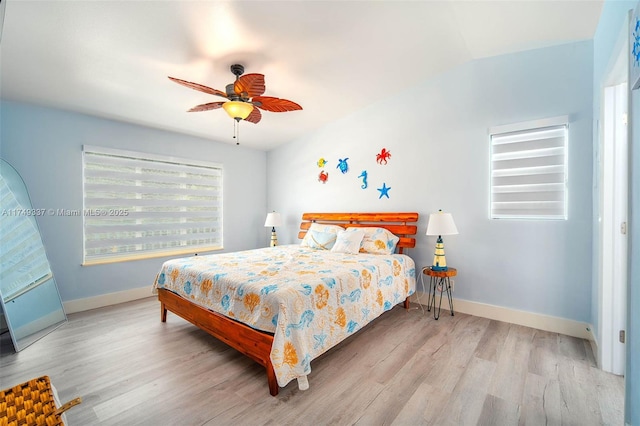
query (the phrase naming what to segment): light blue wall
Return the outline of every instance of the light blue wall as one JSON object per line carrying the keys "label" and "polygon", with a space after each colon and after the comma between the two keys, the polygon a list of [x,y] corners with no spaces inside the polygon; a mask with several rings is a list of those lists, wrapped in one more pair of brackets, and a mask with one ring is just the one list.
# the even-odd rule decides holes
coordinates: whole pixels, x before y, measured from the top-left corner
{"label": "light blue wall", "polygon": [[[263,225],[266,212],[266,156],[265,152],[173,133],[48,108],[3,101],[0,105],[0,156],[14,166],[22,176],[28,188],[34,208],[81,210],[83,205],[82,186],[82,145],[86,144],[187,158],[204,159],[223,164],[224,170],[224,251],[233,251],[264,246],[268,240],[268,234]],[[38,219],[47,253],[63,300],[67,301],[131,289],[151,286],[164,258],[152,259],[82,267],[82,217],[45,216]]]}
{"label": "light blue wall", "polygon": [[[428,214],[439,209],[452,213],[460,233],[444,238],[448,264],[458,268],[455,291],[457,298],[586,322],[591,318],[592,127],[593,42],[587,41],[470,62],[321,129],[310,135],[268,153],[268,208],[282,212],[287,224],[279,230],[279,241],[287,243],[295,242],[301,214],[306,211],[418,211],[421,216],[416,248],[408,252],[420,267],[431,263],[435,238],[425,236]],[[570,116],[569,169],[569,219],[565,221],[489,221],[489,154],[488,127],[550,117],[559,115]],[[328,159],[329,182],[323,185],[317,181],[318,169],[315,162],[321,157]],[[386,166],[376,165],[375,156],[384,146],[393,156]],[[344,176],[336,169],[337,159],[350,158],[351,171]],[[369,189],[363,190],[357,177],[364,168],[369,172]],[[390,188],[390,199],[378,199],[378,190],[384,181]]]}
{"label": "light blue wall", "polygon": [[[625,423],[629,425],[640,425],[640,355],[640,294],[640,150],[640,93],[636,90],[631,93],[631,103],[630,126],[631,130],[630,147],[631,156],[629,236],[630,245],[629,264],[629,281],[627,295],[628,304],[627,309],[628,320],[627,327],[625,383]],[[627,30],[623,27],[627,13],[638,5],[638,1],[606,1],[604,6],[594,40],[594,93],[593,110],[594,122],[600,117],[601,93],[606,73],[610,66],[618,37],[621,32]],[[600,339],[598,327],[599,321],[599,304],[597,276],[594,275],[592,314],[596,337]],[[594,125],[594,159],[598,154],[597,125]],[[594,191],[594,218],[597,219],[598,201],[597,191]],[[594,249],[594,264],[598,264],[597,253]],[[594,219],[594,235],[597,235],[597,223]],[[594,174],[598,173],[596,161],[594,162]]]}

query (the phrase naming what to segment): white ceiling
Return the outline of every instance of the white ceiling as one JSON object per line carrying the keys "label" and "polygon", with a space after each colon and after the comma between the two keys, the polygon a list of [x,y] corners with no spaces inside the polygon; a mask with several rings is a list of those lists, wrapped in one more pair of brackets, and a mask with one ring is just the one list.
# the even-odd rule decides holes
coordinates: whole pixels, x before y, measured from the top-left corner
{"label": "white ceiling", "polygon": [[174,84],[167,75],[221,89],[235,79],[228,67],[234,63],[244,64],[247,72],[266,74],[266,95],[290,99],[302,105],[303,111],[280,113],[264,112],[260,124],[240,123],[240,144],[265,151],[297,138],[347,114],[403,90],[468,60],[593,38],[602,7],[603,0],[527,1],[338,1],[49,1],[1,0],[6,6],[0,49],[2,98],[49,106],[174,131],[233,144],[233,121],[223,110],[189,113],[185,110],[199,104],[223,99]]}

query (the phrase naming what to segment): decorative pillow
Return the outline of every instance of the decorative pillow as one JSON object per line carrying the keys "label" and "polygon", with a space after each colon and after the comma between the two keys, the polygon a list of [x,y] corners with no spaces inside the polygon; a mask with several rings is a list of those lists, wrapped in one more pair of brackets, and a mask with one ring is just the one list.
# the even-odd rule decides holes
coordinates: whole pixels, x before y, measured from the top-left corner
{"label": "decorative pillow", "polygon": [[355,254],[359,253],[361,243],[364,237],[364,232],[360,230],[354,229],[344,231],[340,231],[337,235],[337,239],[334,245],[331,250],[333,252]]}
{"label": "decorative pillow", "polygon": [[361,245],[360,252],[374,254],[394,254],[396,246],[400,238],[384,228],[374,227],[368,227],[366,228],[358,228],[364,231],[364,237]]}
{"label": "decorative pillow", "polygon": [[330,233],[336,235],[339,231],[344,231],[343,227],[336,225],[312,223],[309,229],[306,233],[301,243],[301,246],[314,247],[315,244],[312,239],[312,235],[311,231],[321,232],[326,233]]}
{"label": "decorative pillow", "polygon": [[310,237],[307,241],[308,247],[315,249],[324,250],[330,250],[334,245],[336,241],[337,235],[336,233],[316,231],[314,230],[309,230],[305,237],[310,234]]}

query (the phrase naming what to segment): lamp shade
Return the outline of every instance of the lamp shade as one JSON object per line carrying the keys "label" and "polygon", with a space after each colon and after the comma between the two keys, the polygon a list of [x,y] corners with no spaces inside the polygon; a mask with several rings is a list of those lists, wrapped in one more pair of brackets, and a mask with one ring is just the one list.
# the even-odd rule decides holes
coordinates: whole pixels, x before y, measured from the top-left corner
{"label": "lamp shade", "polygon": [[453,235],[458,234],[458,231],[451,214],[440,211],[438,213],[434,213],[430,214],[427,228],[426,235]]}
{"label": "lamp shade", "polygon": [[278,227],[282,225],[282,219],[280,213],[274,212],[272,212],[267,215],[264,226],[267,227],[274,227],[278,226]]}
{"label": "lamp shade", "polygon": [[254,108],[252,104],[247,102],[237,101],[226,101],[222,106],[229,116],[234,119],[245,119],[250,115]]}

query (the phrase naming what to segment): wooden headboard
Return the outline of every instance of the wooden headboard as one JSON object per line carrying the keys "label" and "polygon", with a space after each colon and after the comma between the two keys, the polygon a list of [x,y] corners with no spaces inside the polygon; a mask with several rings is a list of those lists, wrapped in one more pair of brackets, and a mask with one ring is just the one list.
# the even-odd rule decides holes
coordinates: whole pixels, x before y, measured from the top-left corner
{"label": "wooden headboard", "polygon": [[303,213],[298,238],[302,239],[305,235],[312,223],[332,224],[342,226],[346,228],[351,227],[380,227],[388,230],[400,238],[397,247],[398,253],[403,253],[403,249],[415,247],[415,236],[417,232],[417,222],[419,217],[419,213],[411,212],[407,213],[403,212],[393,213]]}

